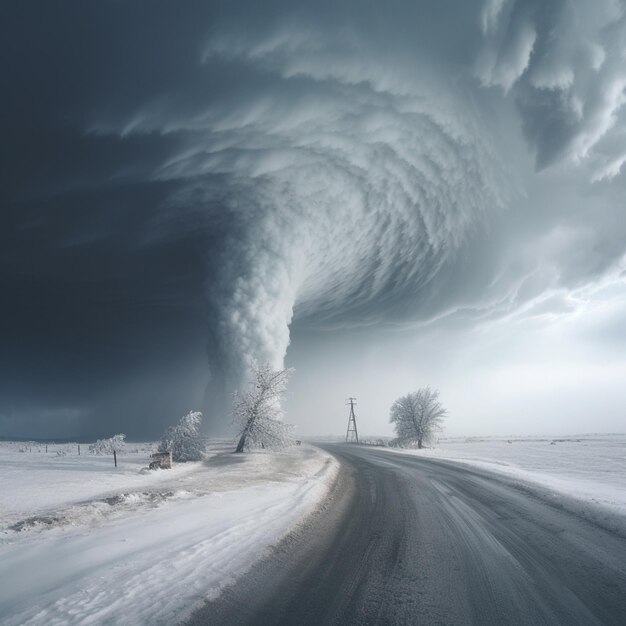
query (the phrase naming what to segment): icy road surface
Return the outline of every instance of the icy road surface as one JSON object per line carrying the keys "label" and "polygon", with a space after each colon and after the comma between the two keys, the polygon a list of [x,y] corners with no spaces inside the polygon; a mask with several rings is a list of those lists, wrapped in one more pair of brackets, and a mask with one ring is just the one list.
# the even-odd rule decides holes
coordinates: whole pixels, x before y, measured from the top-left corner
{"label": "icy road surface", "polygon": [[306,526],[293,533],[266,558],[215,601],[198,610],[189,623],[194,626],[216,624],[286,625],[453,625],[624,625],[626,613],[626,534],[605,528],[591,516],[575,513],[528,485],[506,476],[469,465],[343,444],[323,444],[342,464],[339,487],[325,509],[310,517]]}
{"label": "icy road surface", "polygon": [[115,624],[174,624],[188,615],[201,600],[215,597],[250,567],[318,504],[334,481],[337,464],[328,454],[309,446],[295,447],[283,453],[238,455],[217,452],[205,462],[181,465],[173,470],[139,474],[146,455],[140,452],[123,456],[117,473],[109,458],[47,453],[35,451],[11,454],[9,444],[3,444],[4,453],[0,468],[2,506],[0,534],[0,623],[4,626],[20,625]]}

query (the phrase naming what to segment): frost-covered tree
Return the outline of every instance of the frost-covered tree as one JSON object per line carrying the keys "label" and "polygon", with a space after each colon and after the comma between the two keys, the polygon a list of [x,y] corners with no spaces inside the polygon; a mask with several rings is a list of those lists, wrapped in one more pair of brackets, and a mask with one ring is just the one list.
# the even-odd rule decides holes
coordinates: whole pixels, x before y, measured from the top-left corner
{"label": "frost-covered tree", "polygon": [[110,438],[97,440],[95,443],[89,445],[89,450],[92,454],[101,455],[113,454],[124,450],[125,446],[125,441],[126,435],[119,433]]}
{"label": "frost-covered tree", "polygon": [[248,390],[241,392],[236,392],[234,396],[233,417],[239,428],[237,451],[239,453],[252,448],[260,448],[279,449],[293,444],[292,432],[293,428],[291,424],[286,424],[282,421],[283,413],[281,406],[281,400],[285,392],[288,380],[294,369],[273,370],[268,364],[260,365],[255,364],[252,368],[251,382]]}
{"label": "frost-covered tree", "polygon": [[439,400],[439,391],[426,387],[396,399],[392,406],[390,413],[390,421],[394,426],[398,438],[394,443],[408,447],[417,445],[418,448],[422,448],[424,443],[430,441],[436,431],[440,429],[447,412],[442,406]]}
{"label": "frost-covered tree", "polygon": [[117,467],[117,453],[121,451],[125,448],[125,441],[126,435],[121,433],[115,435],[111,438],[98,440],[94,443],[89,445],[89,451],[93,454],[100,455],[109,454],[113,455],[115,467]]}
{"label": "frost-covered tree", "polygon": [[171,450],[173,460],[177,462],[197,461],[202,460],[205,446],[200,434],[200,428],[202,420],[202,413],[198,411],[191,411],[181,418],[178,424],[170,427],[165,431],[162,437],[158,448],[159,452],[167,452]]}

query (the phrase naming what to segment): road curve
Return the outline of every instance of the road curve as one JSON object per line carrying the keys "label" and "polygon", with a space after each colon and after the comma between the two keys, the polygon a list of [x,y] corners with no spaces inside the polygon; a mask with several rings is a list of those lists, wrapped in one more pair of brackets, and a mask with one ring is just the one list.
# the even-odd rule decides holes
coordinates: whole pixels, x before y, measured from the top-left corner
{"label": "road curve", "polygon": [[556,506],[496,475],[462,465],[356,446],[329,444],[320,446],[338,457],[342,467],[340,479],[325,507],[294,532],[238,582],[193,615],[190,625],[255,625],[448,624],[452,625],[557,624],[626,624],[626,539]]}

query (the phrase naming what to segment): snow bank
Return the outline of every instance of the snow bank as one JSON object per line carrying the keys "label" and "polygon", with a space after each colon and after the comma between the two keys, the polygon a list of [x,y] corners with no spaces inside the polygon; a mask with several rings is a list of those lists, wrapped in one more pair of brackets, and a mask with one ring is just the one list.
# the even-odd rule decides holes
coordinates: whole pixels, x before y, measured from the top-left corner
{"label": "snow bank", "polygon": [[[156,487],[164,481],[172,479],[172,475],[165,472],[140,473],[141,468],[147,466],[150,454],[156,450],[156,443],[128,444],[126,450],[118,456],[118,469],[114,468],[113,456],[97,456],[89,453],[86,444],[81,444],[81,455],[78,454],[78,444],[48,444],[47,451],[44,443],[0,442],[0,529],[25,517],[58,510],[80,502],[104,498],[123,489],[136,491]],[[180,465],[171,471],[177,478],[192,471],[192,466]]]}
{"label": "snow bank", "polygon": [[442,440],[433,448],[418,450],[402,450],[386,448],[391,451],[432,458],[452,460],[502,474],[523,483],[542,487],[554,497],[564,496],[595,505],[620,516],[626,516],[626,435],[584,435],[550,438],[499,438]]}
{"label": "snow bank", "polygon": [[[119,473],[92,457],[42,461],[25,460],[20,474],[12,458],[1,463],[2,502],[13,503],[8,514],[3,510],[4,522],[0,536],[0,622],[7,626],[20,624],[175,623],[184,619],[202,600],[216,597],[223,588],[249,569],[270,545],[278,541],[323,498],[334,481],[338,463],[321,450],[304,445],[279,454],[260,453],[247,455],[224,454],[218,450],[205,462],[187,464],[174,470],[140,475],[141,454],[124,457]],[[106,491],[114,484],[124,491]],[[50,501],[65,506],[50,508]],[[28,496],[16,493],[24,488]],[[30,510],[24,507],[32,497]]]}

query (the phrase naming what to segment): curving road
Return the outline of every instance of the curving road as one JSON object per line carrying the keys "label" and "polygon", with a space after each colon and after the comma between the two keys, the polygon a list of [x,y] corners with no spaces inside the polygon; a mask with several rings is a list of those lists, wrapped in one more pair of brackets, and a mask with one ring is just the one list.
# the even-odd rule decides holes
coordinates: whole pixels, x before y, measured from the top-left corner
{"label": "curving road", "polygon": [[547,502],[493,474],[460,465],[350,445],[320,445],[337,457],[342,465],[342,476],[324,508],[313,516],[217,600],[204,606],[192,617],[191,624],[325,625],[374,624],[449,624],[453,625],[556,624],[576,625],[626,624],[626,539]]}

